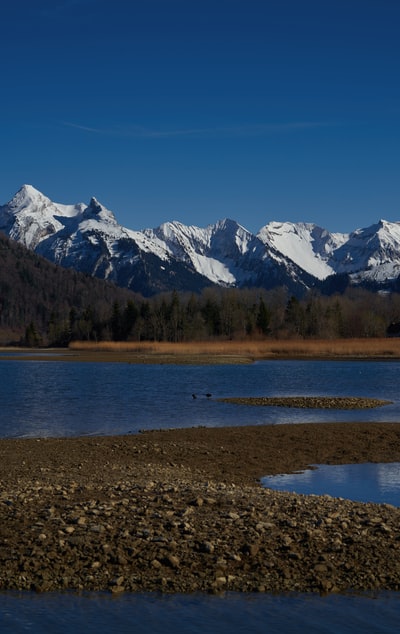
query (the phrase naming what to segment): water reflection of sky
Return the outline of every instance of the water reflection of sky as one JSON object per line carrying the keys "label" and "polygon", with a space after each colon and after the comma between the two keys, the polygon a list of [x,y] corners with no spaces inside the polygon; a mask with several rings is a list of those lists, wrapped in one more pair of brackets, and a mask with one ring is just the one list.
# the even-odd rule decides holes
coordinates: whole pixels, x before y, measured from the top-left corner
{"label": "water reflection of sky", "polygon": [[371,463],[363,464],[335,465],[316,465],[317,469],[308,469],[303,472],[266,477],[262,479],[263,486],[277,490],[294,492],[302,494],[329,495],[333,497],[342,497],[356,501],[367,502],[387,503],[400,507],[400,463],[377,464]]}
{"label": "water reflection of sky", "polygon": [[[86,363],[37,360],[8,361],[0,359],[0,437],[29,437],[136,433],[142,429],[203,426],[218,427],[222,426],[336,422],[400,422],[400,401],[398,387],[400,380],[400,362],[384,362],[265,361],[252,364],[201,366],[140,365],[125,363]],[[367,410],[346,410],[243,406],[219,401],[223,397],[282,396],[353,396],[379,398],[393,402],[389,405]],[[211,393],[213,398],[206,398],[206,393]],[[192,398],[193,393],[197,394],[197,399]]]}

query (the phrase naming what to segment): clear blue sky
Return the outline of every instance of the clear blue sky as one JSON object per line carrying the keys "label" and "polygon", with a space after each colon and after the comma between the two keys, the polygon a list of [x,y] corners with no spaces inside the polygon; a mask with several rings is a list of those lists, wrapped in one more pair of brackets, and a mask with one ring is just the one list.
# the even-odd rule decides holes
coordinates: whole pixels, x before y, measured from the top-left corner
{"label": "clear blue sky", "polygon": [[0,99],[0,204],[7,202],[23,183],[31,184],[59,203],[88,202],[92,195],[114,211],[121,224],[133,229],[153,227],[172,219],[203,226],[229,216],[254,232],[271,220],[314,222],[330,230],[345,232],[374,223],[380,218],[400,221],[400,0],[3,0],[0,11],[1,94]]}

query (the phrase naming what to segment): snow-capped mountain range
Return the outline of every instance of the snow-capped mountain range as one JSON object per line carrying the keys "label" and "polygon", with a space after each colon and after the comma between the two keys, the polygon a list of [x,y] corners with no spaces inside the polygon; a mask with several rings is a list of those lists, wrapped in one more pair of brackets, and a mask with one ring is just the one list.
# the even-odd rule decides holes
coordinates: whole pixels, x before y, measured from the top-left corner
{"label": "snow-capped mountain range", "polygon": [[381,220],[375,225],[346,234],[332,233],[311,223],[269,222],[255,235],[234,221],[225,219],[204,228],[188,226],[176,221],[164,223],[157,228],[138,231],[127,229],[118,223],[113,213],[93,198],[88,205],[81,203],[70,205],[55,203],[30,185],[24,185],[7,204],[0,207],[0,231],[57,264],[112,281],[119,285],[147,295],[169,290],[198,291],[207,286],[272,288],[278,286],[286,286],[290,292],[300,295],[309,288],[318,287],[333,276],[348,276],[348,283],[381,288],[397,287],[400,270],[400,223]]}

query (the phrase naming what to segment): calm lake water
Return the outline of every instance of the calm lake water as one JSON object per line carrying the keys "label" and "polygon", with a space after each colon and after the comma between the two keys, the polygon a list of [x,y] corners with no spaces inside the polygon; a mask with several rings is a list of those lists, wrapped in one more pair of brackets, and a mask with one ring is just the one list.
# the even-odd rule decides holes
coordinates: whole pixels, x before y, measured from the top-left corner
{"label": "calm lake water", "polygon": [[396,593],[382,593],[378,595],[334,595],[324,597],[300,594],[292,595],[251,595],[229,594],[223,597],[200,595],[187,596],[179,595],[165,596],[144,594],[115,597],[99,594],[79,596],[54,594],[43,595],[23,594],[0,594],[0,631],[4,634],[20,634],[28,632],[58,634],[170,634],[320,634],[398,633],[400,617],[399,599]]}
{"label": "calm lake water", "polygon": [[[42,361],[2,361],[0,355],[0,437],[33,437],[136,433],[141,429],[198,426],[212,426],[342,421],[400,422],[400,399],[398,395],[400,362],[380,362],[275,361],[236,366],[170,366]],[[83,595],[53,593],[42,595],[27,593],[0,593],[0,629],[1,633],[44,632],[67,634],[105,632],[158,634],[162,632],[219,634],[292,632],[297,633],[397,632],[400,620],[400,593],[382,593],[370,595],[346,595],[322,597],[311,595],[227,595],[223,597],[192,596],[126,595],[115,597],[100,593]],[[279,408],[261,408],[220,403],[215,399],[226,396],[326,395],[375,397],[394,401],[391,405],[372,410],[356,411],[306,410]],[[349,484],[355,475],[349,471],[340,478],[345,481],[345,493],[351,493]]]}
{"label": "calm lake water", "polygon": [[[400,362],[365,362],[279,361],[261,362],[250,365],[191,366],[140,365],[120,363],[83,363],[47,361],[0,361],[0,437],[32,437],[135,433],[142,429],[196,426],[214,426],[338,421],[400,421]],[[390,400],[393,404],[370,410],[337,411],[241,406],[218,402],[218,397],[272,395],[311,395],[367,396]],[[207,399],[206,393],[211,393],[213,398]]]}
{"label": "calm lake water", "polygon": [[298,473],[273,476],[268,476],[262,479],[263,486],[282,491],[296,492],[302,494],[325,495],[347,498],[355,501],[385,503],[400,507],[400,463],[377,464],[367,463],[366,464],[328,465],[314,465],[316,469],[308,469]]}

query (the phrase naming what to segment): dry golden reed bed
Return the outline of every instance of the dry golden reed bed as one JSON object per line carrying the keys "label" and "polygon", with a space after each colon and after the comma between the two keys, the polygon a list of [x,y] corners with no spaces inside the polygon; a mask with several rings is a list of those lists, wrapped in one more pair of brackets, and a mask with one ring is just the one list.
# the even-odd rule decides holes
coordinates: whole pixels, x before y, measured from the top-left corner
{"label": "dry golden reed bed", "polygon": [[168,342],[98,342],[76,341],[71,343],[68,349],[64,348],[43,349],[1,348],[3,360],[23,359],[20,354],[7,356],[7,352],[17,351],[21,353],[26,352],[26,358],[30,360],[39,359],[43,361],[82,361],[175,364],[214,364],[251,363],[257,360],[268,359],[388,359],[396,360],[400,358],[400,338],[361,338],[357,339],[289,340],[270,339],[243,341],[204,341],[172,343]]}
{"label": "dry golden reed bed", "polygon": [[69,347],[71,351],[90,352],[128,353],[141,355],[168,356],[202,356],[245,357],[250,360],[266,358],[293,357],[336,358],[348,357],[359,358],[395,358],[400,357],[400,338],[361,338],[359,339],[304,340],[274,340],[270,339],[246,341],[207,341],[176,343],[162,342],[102,342],[98,343],[78,341],[71,343]]}

